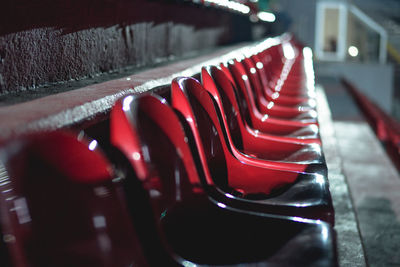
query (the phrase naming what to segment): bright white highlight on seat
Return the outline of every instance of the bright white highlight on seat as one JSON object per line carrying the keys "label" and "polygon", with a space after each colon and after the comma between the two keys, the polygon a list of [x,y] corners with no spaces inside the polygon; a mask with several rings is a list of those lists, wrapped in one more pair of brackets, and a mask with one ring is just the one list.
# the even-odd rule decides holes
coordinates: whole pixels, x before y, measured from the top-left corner
{"label": "bright white highlight on seat", "polygon": [[217,205],[222,208],[226,208],[227,206],[226,205],[222,203],[218,203]]}
{"label": "bright white highlight on seat", "polygon": [[93,151],[94,150],[96,149],[97,145],[97,141],[96,140],[92,140],[94,141],[90,142],[89,147],[88,145],[89,150]]}
{"label": "bright white highlight on seat", "polygon": [[262,12],[258,12],[257,16],[261,21],[270,22],[274,22],[276,20],[276,16],[272,13],[271,12],[267,12],[261,11]]}
{"label": "bright white highlight on seat", "polygon": [[283,43],[282,45],[284,57],[287,59],[294,59],[295,57],[295,51],[292,45],[288,43]]}
{"label": "bright white highlight on seat", "polygon": [[325,226],[322,230],[322,237],[324,241],[328,240],[329,234],[328,236],[329,232],[328,234],[328,230]]}
{"label": "bright white highlight on seat", "polygon": [[93,223],[95,228],[104,228],[106,225],[106,220],[104,216],[100,215],[98,216],[94,216],[93,219]]}
{"label": "bright white highlight on seat", "polygon": [[130,104],[131,104],[133,100],[133,96],[126,96],[128,97],[124,98],[123,103],[123,110],[126,111],[130,110]]}
{"label": "bright white highlight on seat", "polygon": [[132,154],[132,158],[135,160],[139,160],[141,157],[140,153],[136,152],[135,152]]}
{"label": "bright white highlight on seat", "polygon": [[226,0],[205,0],[206,3],[212,3],[216,5],[230,9],[244,14],[248,14],[250,12],[250,8],[247,6],[243,4],[237,2]]}
{"label": "bright white highlight on seat", "polygon": [[323,176],[319,174],[316,174],[316,182],[322,185],[325,183],[325,180]]}

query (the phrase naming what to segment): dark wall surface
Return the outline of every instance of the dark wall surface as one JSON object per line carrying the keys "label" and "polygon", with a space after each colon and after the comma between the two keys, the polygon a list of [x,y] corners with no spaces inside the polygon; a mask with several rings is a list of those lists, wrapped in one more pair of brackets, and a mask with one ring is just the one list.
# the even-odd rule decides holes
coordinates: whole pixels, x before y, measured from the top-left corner
{"label": "dark wall surface", "polygon": [[120,69],[129,66],[143,67],[181,57],[197,51],[207,49],[245,39],[232,26],[236,20],[244,17],[219,10],[195,5],[187,2],[132,0],[29,0],[17,0],[4,3],[0,12],[0,95],[72,80],[77,80]]}

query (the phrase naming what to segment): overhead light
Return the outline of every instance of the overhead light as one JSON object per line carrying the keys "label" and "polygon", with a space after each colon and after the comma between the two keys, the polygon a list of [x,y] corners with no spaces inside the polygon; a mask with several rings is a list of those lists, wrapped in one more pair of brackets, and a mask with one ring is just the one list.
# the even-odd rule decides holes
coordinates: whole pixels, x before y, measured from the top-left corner
{"label": "overhead light", "polygon": [[350,46],[348,49],[348,52],[350,56],[354,57],[358,56],[359,52],[358,48],[354,46]]}
{"label": "overhead light", "polygon": [[273,13],[269,12],[261,11],[260,13],[259,11],[257,15],[258,17],[261,21],[270,22],[274,22],[276,19],[275,15]]}

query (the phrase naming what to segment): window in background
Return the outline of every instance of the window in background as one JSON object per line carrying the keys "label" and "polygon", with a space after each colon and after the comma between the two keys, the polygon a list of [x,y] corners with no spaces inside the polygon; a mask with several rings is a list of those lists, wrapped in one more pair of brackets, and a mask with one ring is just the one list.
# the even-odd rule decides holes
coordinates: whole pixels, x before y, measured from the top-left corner
{"label": "window in background", "polygon": [[382,27],[356,7],[357,6],[340,2],[324,1],[317,2],[316,27],[315,50],[317,59],[329,61],[342,61],[375,62],[386,63],[387,32]]}
{"label": "window in background", "polygon": [[345,59],[346,28],[347,20],[347,11],[346,7],[343,3],[333,2],[318,2],[317,6],[316,27],[316,39],[315,50],[319,59],[336,61]]}

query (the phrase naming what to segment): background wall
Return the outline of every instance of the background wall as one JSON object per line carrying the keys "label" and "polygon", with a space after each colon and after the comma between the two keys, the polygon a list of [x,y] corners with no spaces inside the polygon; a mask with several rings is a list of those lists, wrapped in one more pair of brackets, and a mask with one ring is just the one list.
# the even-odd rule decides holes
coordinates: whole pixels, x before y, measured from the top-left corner
{"label": "background wall", "polygon": [[[317,75],[331,76],[341,78],[343,77],[347,79],[368,96],[383,109],[389,113],[393,113],[393,109],[394,103],[393,99],[396,94],[394,87],[394,68],[392,64],[366,63],[344,62],[322,62],[315,58]],[[292,22],[289,29],[305,44],[314,49],[316,22],[316,6],[319,1],[315,0],[300,1],[294,0],[280,0],[275,2],[276,9],[285,12],[290,16]],[[389,17],[393,16],[393,11],[400,4],[395,4],[396,1],[390,0],[377,1],[373,0],[364,1],[330,0],[330,2],[345,2],[351,4],[357,4],[357,7],[367,11],[370,10],[378,12],[383,17]]]}
{"label": "background wall", "polygon": [[250,39],[249,18],[213,8],[197,6],[188,2],[137,0],[60,0],[56,1],[46,0],[20,0],[6,2],[0,10],[0,95],[12,92],[19,92],[71,80],[78,80],[108,72],[116,71],[127,66],[134,67],[150,67],[158,63],[191,55],[201,50],[210,49],[217,46]]}
{"label": "background wall", "polygon": [[317,0],[298,1],[294,0],[279,0],[271,3],[271,8],[276,12],[281,13],[285,13],[289,17],[291,22],[289,28],[303,43],[312,48],[314,48],[315,28],[316,6]]}
{"label": "background wall", "polygon": [[315,67],[317,77],[327,76],[331,76],[340,78],[344,78],[354,85],[370,98],[384,110],[390,114],[392,110],[394,89],[393,82],[394,76],[393,65],[388,64],[384,65],[371,63],[341,62],[318,62]]}

